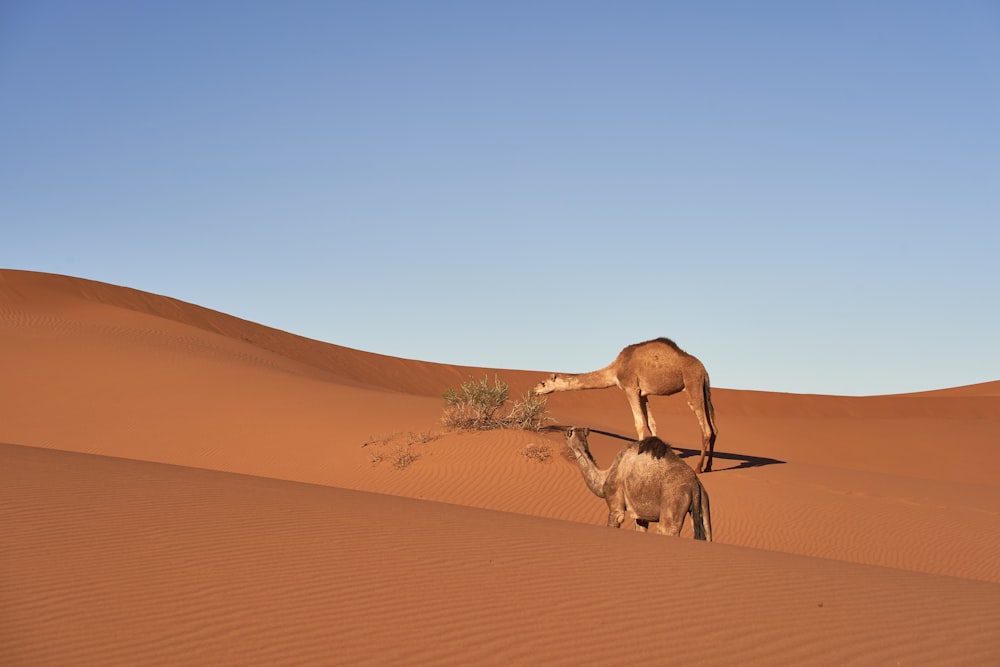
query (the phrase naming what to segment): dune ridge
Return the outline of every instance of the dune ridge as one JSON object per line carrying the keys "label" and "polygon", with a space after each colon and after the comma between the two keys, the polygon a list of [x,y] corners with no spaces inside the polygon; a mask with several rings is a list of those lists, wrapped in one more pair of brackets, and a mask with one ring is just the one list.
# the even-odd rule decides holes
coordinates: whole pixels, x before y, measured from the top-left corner
{"label": "dune ridge", "polygon": [[[449,433],[440,424],[443,391],[471,376],[499,374],[517,394],[536,383],[543,371],[473,368],[389,357],[315,341],[166,297],[67,276],[0,269],[0,443],[0,512],[2,519],[0,590],[5,603],[0,662],[6,664],[572,663],[631,662],[662,665],[661,642],[670,640],[672,657],[707,664],[997,664],[1000,572],[1000,382],[894,396],[842,397],[712,389],[720,431],[715,471],[701,477],[712,498],[714,544],[695,543],[687,524],[680,540],[605,529],[606,507],[585,488],[576,467],[564,455],[560,431]],[[612,389],[551,395],[553,425],[589,425],[594,456],[605,467],[632,433],[631,416],[621,391]],[[659,426],[690,464],[701,440],[696,423],[681,396],[651,400]],[[414,461],[403,470],[391,465],[391,452],[409,442]],[[528,446],[548,448],[544,462],[525,456]],[[651,618],[668,619],[668,631],[641,626]],[[634,604],[635,614],[619,613],[623,594]]]}
{"label": "dune ridge", "polygon": [[[673,659],[708,664],[986,664],[1000,651],[1000,585],[857,565],[686,540],[672,540],[566,522],[383,495],[84,454],[4,445],[0,504],[7,529],[0,544],[5,555],[4,599],[18,612],[4,630],[7,656],[19,664],[57,664],[70,657],[75,664],[374,664],[390,662],[449,664],[546,664],[613,663],[662,664],[665,649]],[[58,537],[75,557],[39,560],[38,554]],[[852,641],[830,641],[832,631]],[[665,563],[665,573],[647,564]]]}

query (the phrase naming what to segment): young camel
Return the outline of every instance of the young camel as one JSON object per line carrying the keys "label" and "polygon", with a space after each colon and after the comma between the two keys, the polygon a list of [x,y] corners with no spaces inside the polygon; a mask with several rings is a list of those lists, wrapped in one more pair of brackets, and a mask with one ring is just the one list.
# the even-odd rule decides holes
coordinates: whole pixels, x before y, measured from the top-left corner
{"label": "young camel", "polygon": [[693,470],[674,453],[669,445],[654,436],[624,447],[607,470],[599,470],[589,450],[587,439],[589,428],[571,428],[565,432],[566,443],[580,468],[588,488],[597,496],[605,499],[609,509],[608,526],[619,528],[628,513],[635,521],[637,531],[646,532],[650,521],[658,522],[657,532],[676,536],[680,534],[686,515],[691,515],[695,539],[712,541],[711,519],[708,494]]}
{"label": "young camel", "polygon": [[683,351],[672,341],[666,338],[659,338],[625,347],[610,365],[597,371],[580,374],[553,374],[535,386],[533,391],[536,395],[562,391],[603,388],[617,386],[625,392],[632,411],[638,439],[657,435],[655,422],[648,408],[648,395],[668,396],[684,391],[689,405],[699,421],[703,438],[701,453],[696,472],[711,472],[714,447],[718,432],[714,420],[714,411],[711,400],[709,377],[703,364],[695,357]]}

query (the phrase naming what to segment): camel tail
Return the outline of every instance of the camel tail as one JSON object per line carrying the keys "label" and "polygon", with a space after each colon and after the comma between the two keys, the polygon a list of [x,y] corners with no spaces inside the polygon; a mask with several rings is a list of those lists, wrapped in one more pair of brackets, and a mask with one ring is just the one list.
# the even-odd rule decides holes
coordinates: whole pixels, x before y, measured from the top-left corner
{"label": "camel tail", "polygon": [[712,527],[711,523],[709,498],[707,492],[699,480],[694,496],[691,509],[691,514],[695,539],[712,541]]}
{"label": "camel tail", "polygon": [[704,452],[702,458],[707,454],[707,463],[703,469],[706,472],[711,470],[714,448],[718,432],[714,417],[714,407],[712,403],[709,377],[706,372],[704,378],[702,387],[705,415],[709,425],[710,434],[707,446],[707,452]]}
{"label": "camel tail", "polygon": [[706,373],[703,383],[703,395],[706,414],[712,433],[711,442],[714,448],[715,440],[718,432],[714,417],[714,407],[712,403],[711,396],[710,382],[707,374]]}
{"label": "camel tail", "polygon": [[701,499],[703,523],[703,527],[706,532],[708,541],[713,541],[713,535],[711,519],[710,505],[709,496],[703,485],[699,482]]}

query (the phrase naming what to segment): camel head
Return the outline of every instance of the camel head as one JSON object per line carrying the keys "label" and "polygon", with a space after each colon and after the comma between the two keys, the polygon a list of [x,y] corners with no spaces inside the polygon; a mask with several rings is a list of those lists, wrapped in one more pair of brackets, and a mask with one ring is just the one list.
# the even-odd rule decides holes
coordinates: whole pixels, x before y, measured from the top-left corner
{"label": "camel head", "polygon": [[592,456],[590,453],[587,438],[589,432],[589,428],[581,427],[570,427],[565,430],[566,446],[573,452],[575,456],[585,455],[592,460]]}
{"label": "camel head", "polygon": [[551,376],[540,382],[532,389],[532,393],[538,395],[548,394],[558,390],[560,388],[559,384],[560,378],[558,374],[553,373]]}

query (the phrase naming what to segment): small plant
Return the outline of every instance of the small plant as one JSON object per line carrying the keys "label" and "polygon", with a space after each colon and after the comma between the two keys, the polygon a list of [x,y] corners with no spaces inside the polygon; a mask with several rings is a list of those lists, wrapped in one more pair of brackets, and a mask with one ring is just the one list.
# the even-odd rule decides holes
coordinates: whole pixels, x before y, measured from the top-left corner
{"label": "small plant", "polygon": [[403,445],[397,445],[389,455],[395,468],[400,469],[405,469],[420,457],[413,452],[410,443]]}
{"label": "small plant", "polygon": [[366,441],[362,443],[361,447],[380,446],[387,444],[391,440],[399,435],[398,433],[381,436],[370,436]]}
{"label": "small plant", "polygon": [[431,442],[439,437],[439,436],[427,431],[416,432],[410,431],[405,433],[396,431],[387,435],[375,436],[370,436],[366,441],[362,443],[361,447],[380,447],[395,442],[402,442],[408,445],[417,444],[425,444]]}
{"label": "small plant", "polygon": [[522,455],[529,461],[533,460],[542,463],[550,459],[551,457],[551,449],[548,445],[531,443],[522,450]]}
{"label": "small plant", "polygon": [[[411,432],[396,432],[382,436],[368,438],[361,446],[370,447],[369,460],[373,465],[378,465],[388,458],[396,469],[404,469],[418,459],[420,455],[413,450],[413,445],[422,445],[433,441],[440,436],[427,432]],[[385,447],[391,444],[395,445],[391,451],[387,453]]]}
{"label": "small plant", "polygon": [[522,396],[522,400],[514,403],[509,417],[510,427],[519,429],[536,431],[542,428],[549,419],[546,412],[547,401],[545,397],[529,392]]}
{"label": "small plant", "polygon": [[406,441],[407,445],[416,444],[425,444],[437,439],[438,436],[428,432],[408,432]]}
{"label": "small plant", "polygon": [[546,399],[530,393],[522,397],[522,401],[515,401],[507,414],[503,415],[500,411],[508,403],[509,386],[496,376],[491,384],[487,376],[480,380],[471,379],[463,383],[459,389],[449,388],[444,395],[445,406],[442,421],[449,429],[488,430],[506,428],[514,428],[528,430],[538,430],[548,418],[545,413]]}
{"label": "small plant", "polygon": [[444,422],[449,428],[483,430],[501,428],[501,422],[496,416],[498,410],[507,402],[509,389],[508,385],[495,376],[492,386],[487,377],[480,380],[469,380],[463,383],[459,389],[449,388],[444,395],[445,406]]}

